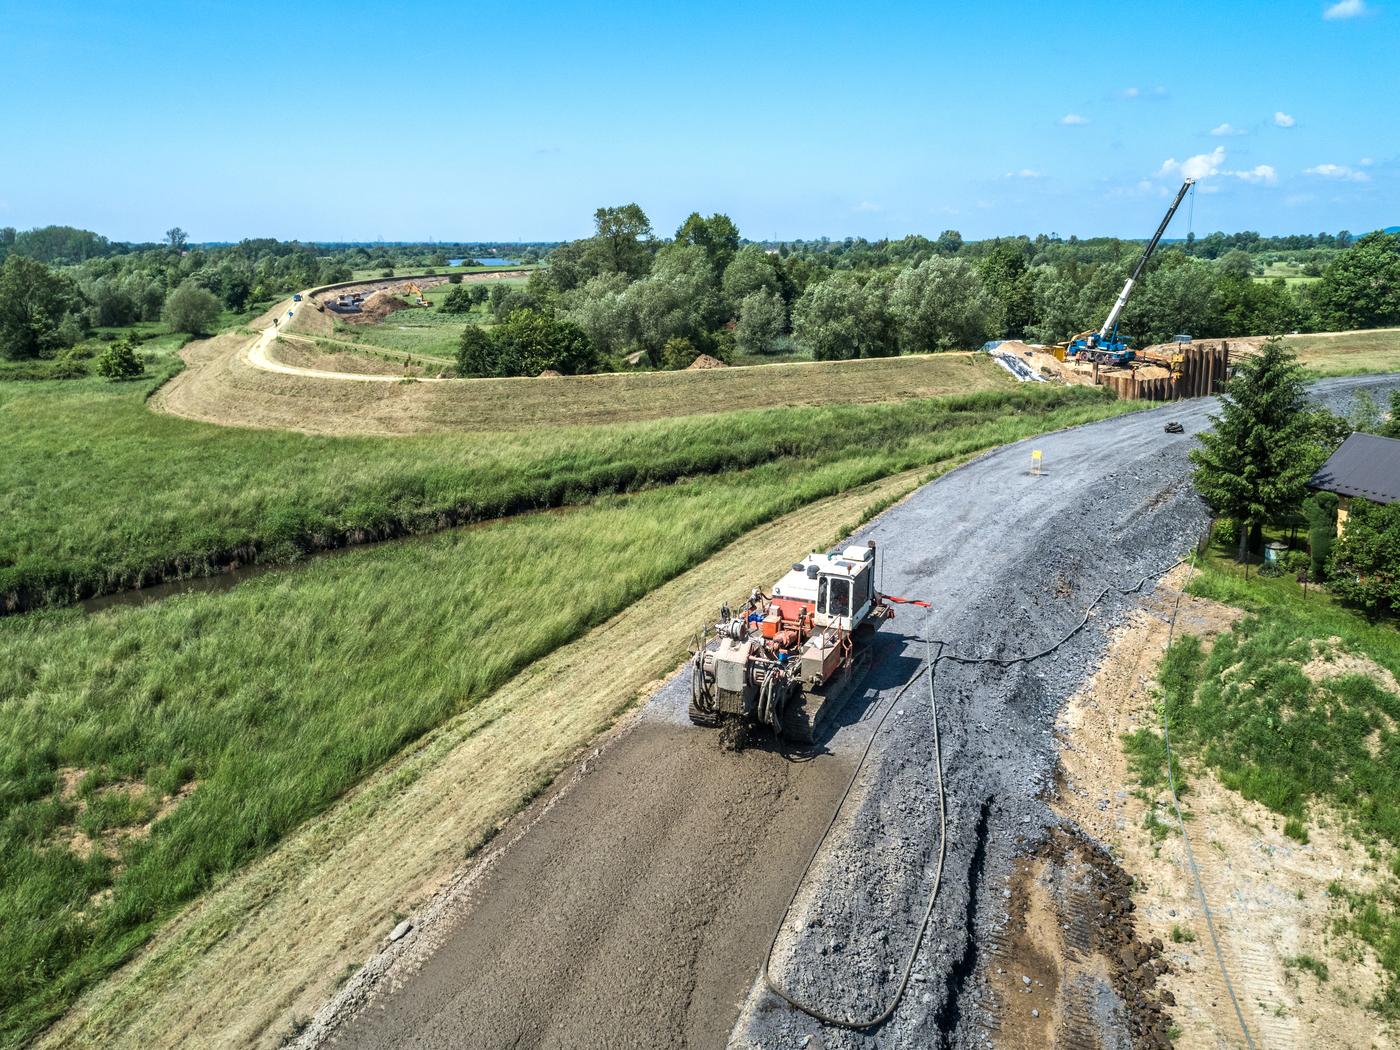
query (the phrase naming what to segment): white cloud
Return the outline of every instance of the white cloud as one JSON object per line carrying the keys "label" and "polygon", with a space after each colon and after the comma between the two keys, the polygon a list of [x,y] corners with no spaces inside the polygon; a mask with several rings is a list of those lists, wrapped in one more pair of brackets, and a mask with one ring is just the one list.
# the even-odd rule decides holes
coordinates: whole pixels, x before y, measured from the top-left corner
{"label": "white cloud", "polygon": [[1366,167],[1372,166],[1375,162],[1373,158],[1368,157],[1364,157],[1359,162],[1361,166]]}
{"label": "white cloud", "polygon": [[1323,16],[1326,20],[1350,19],[1368,13],[1365,0],[1340,0],[1325,9]]}
{"label": "white cloud", "polygon": [[1089,119],[1081,115],[1074,113],[1069,113],[1059,119],[1058,123],[1063,126],[1080,126],[1089,124]]}
{"label": "white cloud", "polygon": [[876,203],[868,201],[862,201],[853,207],[853,211],[859,213],[870,213],[879,212],[883,210],[882,206]]}
{"label": "white cloud", "polygon": [[1370,182],[1370,176],[1364,172],[1357,171],[1347,166],[1328,163],[1324,163],[1305,169],[1304,174],[1341,181]]}
{"label": "white cloud", "polygon": [[1277,171],[1270,165],[1262,164],[1256,166],[1252,169],[1243,171],[1231,171],[1225,173],[1248,183],[1268,185],[1274,185],[1277,181]]}
{"label": "white cloud", "polygon": [[1121,93],[1122,97],[1130,99],[1139,97],[1141,93],[1140,89],[1135,86],[1123,89]]}
{"label": "white cloud", "polygon": [[1209,133],[1213,136],[1235,136],[1244,135],[1248,133],[1246,129],[1236,127],[1227,122],[1225,122],[1212,129]]}
{"label": "white cloud", "polygon": [[1200,180],[1218,173],[1226,155],[1223,147],[1216,147],[1211,153],[1195,155],[1179,162],[1173,158],[1164,162],[1158,172],[1159,176],[1175,175],[1184,178]]}
{"label": "white cloud", "polygon": [[1036,170],[1027,168],[1023,168],[1018,171],[1007,171],[1004,177],[1009,178],[1036,179],[1042,177],[1042,173]]}
{"label": "white cloud", "polygon": [[1274,125],[1281,128],[1289,128],[1294,126],[1296,122],[1294,117],[1281,111],[1276,111],[1273,118]]}
{"label": "white cloud", "polygon": [[[1173,158],[1164,162],[1157,173],[1158,177],[1188,178],[1201,182],[1213,176],[1224,176],[1238,179],[1244,182],[1259,185],[1274,185],[1277,181],[1277,171],[1272,165],[1262,164],[1246,170],[1234,170],[1225,168],[1226,152],[1223,146],[1218,146],[1209,153],[1194,155],[1180,162]],[[1215,192],[1216,187],[1201,185],[1201,192]]]}

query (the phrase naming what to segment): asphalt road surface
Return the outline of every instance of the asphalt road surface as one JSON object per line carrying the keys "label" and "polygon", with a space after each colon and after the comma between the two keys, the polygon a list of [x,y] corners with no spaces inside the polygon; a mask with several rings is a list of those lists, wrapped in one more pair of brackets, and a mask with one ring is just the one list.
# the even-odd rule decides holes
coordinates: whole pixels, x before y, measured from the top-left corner
{"label": "asphalt road surface", "polygon": [[[1004,920],[1001,892],[1015,855],[1045,829],[1055,760],[1051,733],[1058,708],[1094,668],[1108,629],[1136,599],[1119,591],[1161,573],[1195,544],[1207,517],[1190,485],[1187,454],[1215,401],[1185,402],[1007,446],[926,486],[859,532],[880,544],[884,593],[931,599],[930,614],[904,613],[880,630],[873,666],[824,745],[800,758],[762,747],[725,751],[717,733],[688,726],[685,680],[670,682],[542,814],[484,873],[442,929],[402,956],[363,1007],[330,1030],[336,1047],[625,1047],[982,1045],[986,1021],[965,984],[985,932]],[[949,798],[947,860],[932,927],[916,953],[916,983],[886,1024],[867,1034],[829,1028],[776,1001],[759,981],[769,940],[887,699],[921,666],[926,632],[969,654],[1030,652],[1065,635],[1105,586],[1113,591],[1095,610],[1089,627],[1046,661],[1011,670],[975,668],[949,673],[938,713]],[[937,838],[927,708],[910,694],[886,726],[785,933],[776,976],[811,1001],[840,1012],[872,1011],[889,1002],[928,893]],[[1363,386],[1380,395],[1400,382],[1394,375],[1321,381],[1314,392],[1338,409]],[[1031,449],[1043,451],[1041,474],[1031,474]],[[1181,436],[1163,433],[1168,418],[1185,424]]]}

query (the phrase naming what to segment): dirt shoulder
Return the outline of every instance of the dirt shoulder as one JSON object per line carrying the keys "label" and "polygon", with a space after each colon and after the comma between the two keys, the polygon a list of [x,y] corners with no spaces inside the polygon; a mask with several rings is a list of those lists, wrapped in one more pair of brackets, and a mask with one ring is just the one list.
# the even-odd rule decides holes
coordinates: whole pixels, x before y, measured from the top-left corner
{"label": "dirt shoulder", "polygon": [[[1193,850],[1229,972],[1252,1036],[1259,1047],[1392,1047],[1394,1037],[1364,1005],[1380,987],[1375,960],[1332,933],[1338,905],[1328,896],[1328,885],[1338,877],[1360,890],[1372,882],[1364,849],[1352,842],[1334,820],[1316,822],[1305,845],[1283,835],[1283,818],[1223,787],[1207,769],[1188,766],[1190,789],[1184,800]],[[1215,958],[1168,795],[1138,790],[1124,750],[1123,735],[1157,724],[1155,675],[1166,648],[1171,610],[1188,571],[1183,566],[1172,573],[1153,598],[1119,630],[1093,679],[1069,704],[1058,726],[1064,780],[1056,809],[1109,850],[1135,884],[1135,914],[1140,939],[1161,941],[1169,968],[1159,984],[1172,998],[1169,1013],[1179,1034],[1173,1045],[1188,1050],[1240,1043],[1239,1026]],[[1207,638],[1226,630],[1241,614],[1237,609],[1189,596],[1182,599],[1177,629]],[[1298,960],[1314,960],[1326,967],[1322,970]]]}
{"label": "dirt shoulder", "polygon": [[[792,549],[817,547],[848,530],[869,507],[882,505],[918,483],[914,472],[883,480],[764,525],[695,569],[666,584],[624,613],[534,665],[485,701],[438,729],[268,856],[185,911],[131,963],[92,991],[40,1041],[40,1046],[171,1047],[273,1047],[306,1024],[348,976],[388,944],[387,936],[401,920],[472,876],[477,852],[608,727],[678,665],[699,614],[734,596],[735,581],[766,579],[791,560]],[[613,653],[606,676],[597,674],[599,652]]]}

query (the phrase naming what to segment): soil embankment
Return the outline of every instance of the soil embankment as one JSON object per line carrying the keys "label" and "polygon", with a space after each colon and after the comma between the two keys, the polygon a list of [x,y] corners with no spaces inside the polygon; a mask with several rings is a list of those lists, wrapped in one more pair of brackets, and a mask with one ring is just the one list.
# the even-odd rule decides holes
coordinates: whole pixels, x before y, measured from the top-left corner
{"label": "soil embankment", "polygon": [[[1354,889],[1375,889],[1339,821],[1314,821],[1305,844],[1285,836],[1283,818],[1225,788],[1209,769],[1192,767],[1186,805],[1193,849],[1230,976],[1252,1037],[1260,1047],[1332,1050],[1392,1045],[1382,1023],[1366,1006],[1380,989],[1379,968],[1373,958],[1336,938],[1331,929],[1342,905],[1328,894],[1329,883],[1340,876]],[[1135,921],[1143,936],[1165,946],[1158,995],[1165,991],[1179,1035],[1174,1045],[1185,1050],[1215,1050],[1224,1038],[1240,1041],[1239,1023],[1222,979],[1167,792],[1137,789],[1123,749],[1123,735],[1157,725],[1156,672],[1166,648],[1173,606],[1189,570],[1175,569],[1160,592],[1120,628],[1092,681],[1068,703],[1059,727],[1065,783],[1055,808],[1111,850],[1123,869],[1137,884]],[[1207,639],[1228,630],[1241,611],[1206,600],[1182,598],[1176,630]],[[1299,958],[1320,961],[1325,969],[1298,967]]]}

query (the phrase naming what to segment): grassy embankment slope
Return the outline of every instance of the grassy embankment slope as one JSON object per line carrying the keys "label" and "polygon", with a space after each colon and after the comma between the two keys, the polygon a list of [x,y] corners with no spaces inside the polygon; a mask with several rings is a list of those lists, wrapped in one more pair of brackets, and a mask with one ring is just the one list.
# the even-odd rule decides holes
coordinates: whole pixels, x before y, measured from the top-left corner
{"label": "grassy embankment slope", "polygon": [[[835,449],[891,450],[954,423],[973,449],[994,440],[1004,415],[1091,402],[1066,392],[1008,390],[989,365],[964,358],[923,366],[935,384],[1002,387],[985,398],[743,411],[595,427],[539,425],[549,413],[566,423],[576,387],[529,380],[450,385],[471,399],[480,432],[434,434],[403,438],[322,437],[201,425],[146,410],[140,384],[109,385],[98,380],[0,385],[0,412],[11,438],[0,476],[7,506],[0,522],[0,591],[27,606],[116,589],[168,575],[199,574],[230,559],[288,561],[307,550],[569,503],[594,495]],[[608,418],[623,419],[632,404],[647,404],[646,412],[687,407],[685,394],[704,382],[696,373],[677,381],[608,385]],[[847,386],[822,385],[817,397],[861,399],[871,391],[863,376],[889,396],[930,380],[900,363],[884,374],[856,367]],[[756,377],[733,393],[772,397],[774,387]],[[603,393],[585,384],[579,397],[590,408]],[[516,426],[533,410],[541,414],[534,430],[520,431]],[[975,434],[958,428],[974,419],[985,427]],[[362,385],[324,381],[333,387]]]}
{"label": "grassy embankment slope", "polygon": [[1400,327],[1365,331],[1311,334],[1285,337],[1285,342],[1312,376],[1333,376],[1400,371]]}
{"label": "grassy embankment slope", "polygon": [[[203,426],[147,412],[139,385],[0,384],[0,411],[20,440],[4,467],[9,500],[0,529],[7,585],[50,595],[154,575],[167,565],[196,572],[224,550],[284,559],[324,541],[390,532],[540,507],[586,504],[572,513],[508,521],[397,547],[362,551],[215,594],[90,617],[63,611],[0,621],[0,796],[0,1014],[6,1042],[20,1042],[64,1010],[79,992],[131,954],[182,905],[259,856],[422,733],[479,702],[515,673],[755,526],[802,504],[911,467],[939,464],[1038,431],[1132,409],[1087,391],[1021,389],[935,401],[752,411],[603,427],[491,435],[334,439]],[[683,478],[681,485],[609,497]]]}
{"label": "grassy embankment slope", "polygon": [[[1188,590],[1194,594],[1245,609],[1248,614],[1208,649],[1192,635],[1179,639],[1167,653],[1160,676],[1174,744],[1187,761],[1203,763],[1226,786],[1280,814],[1289,836],[1306,843],[1313,810],[1339,816],[1346,831],[1357,839],[1355,876],[1365,867],[1380,875],[1381,890],[1359,893],[1345,873],[1332,884],[1328,893],[1342,905],[1335,932],[1353,936],[1373,950],[1386,975],[1385,989],[1370,1006],[1389,1020],[1400,1018],[1400,685],[1400,632],[1392,622],[1373,623],[1334,602],[1323,588],[1311,587],[1306,596],[1293,578],[1244,578],[1224,549],[1213,548]],[[1139,730],[1128,743],[1151,780],[1161,780],[1161,738],[1152,730]]]}

